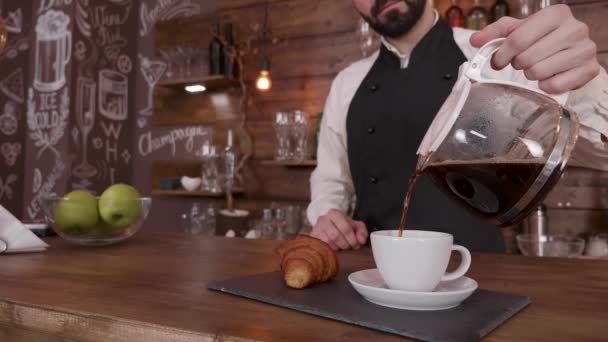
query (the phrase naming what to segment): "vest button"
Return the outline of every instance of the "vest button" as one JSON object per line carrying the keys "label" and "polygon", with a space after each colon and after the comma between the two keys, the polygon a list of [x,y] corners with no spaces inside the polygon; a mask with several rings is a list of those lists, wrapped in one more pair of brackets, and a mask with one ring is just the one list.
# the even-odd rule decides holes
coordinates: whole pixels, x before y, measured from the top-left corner
{"label": "vest button", "polygon": [[375,133],[375,127],[371,126],[367,128],[367,133],[370,134],[370,135]]}
{"label": "vest button", "polygon": [[378,182],[378,178],[373,176],[372,176],[369,178],[371,183],[373,184],[377,184]]}
{"label": "vest button", "polygon": [[443,80],[451,80],[453,77],[451,73],[448,73],[444,74],[443,78],[445,79]]}
{"label": "vest button", "polygon": [[380,87],[376,84],[371,84],[373,85],[370,85],[369,89],[372,93],[377,91],[379,88]]}

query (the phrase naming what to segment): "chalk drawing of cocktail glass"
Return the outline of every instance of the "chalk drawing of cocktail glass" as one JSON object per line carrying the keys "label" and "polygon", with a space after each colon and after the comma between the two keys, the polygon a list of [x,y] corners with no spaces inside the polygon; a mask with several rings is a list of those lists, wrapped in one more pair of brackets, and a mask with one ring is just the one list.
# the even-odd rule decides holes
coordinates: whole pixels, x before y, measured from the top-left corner
{"label": "chalk drawing of cocktail glass", "polygon": [[66,14],[60,11],[50,10],[38,18],[36,26],[35,72],[33,85],[36,90],[46,92],[56,91],[63,87],[66,81],[65,74],[65,67],[70,62],[72,39],[71,32],[67,31],[70,19]]}
{"label": "chalk drawing of cocktail glass", "polygon": [[79,78],[77,82],[76,114],[76,120],[82,136],[82,162],[74,168],[73,173],[76,176],[80,178],[89,178],[96,175],[97,171],[93,166],[88,163],[87,158],[88,136],[94,125],[95,121],[95,97],[96,85],[93,80],[84,78]]}
{"label": "chalk drawing of cocktail glass", "polygon": [[140,111],[140,114],[148,116],[152,114],[153,108],[153,88],[162,77],[168,65],[163,61],[159,60],[155,61],[150,60],[149,58],[140,56],[140,69],[145,80],[148,85],[148,102],[146,107]]}
{"label": "chalk drawing of cocktail glass", "polygon": [[113,120],[121,121],[127,119],[128,97],[128,80],[126,76],[113,70],[107,69],[99,71],[99,77],[98,100],[100,113],[107,118]]}

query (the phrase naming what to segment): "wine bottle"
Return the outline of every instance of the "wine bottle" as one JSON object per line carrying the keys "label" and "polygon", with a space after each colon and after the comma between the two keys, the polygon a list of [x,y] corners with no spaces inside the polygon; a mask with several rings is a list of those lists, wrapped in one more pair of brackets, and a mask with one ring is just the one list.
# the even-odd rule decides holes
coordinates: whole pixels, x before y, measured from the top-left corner
{"label": "wine bottle", "polygon": [[495,22],[501,18],[505,16],[509,16],[510,14],[510,9],[508,3],[504,0],[497,0],[492,7],[491,11],[492,17],[492,21]]}
{"label": "wine bottle", "polygon": [[238,160],[239,157],[237,148],[234,142],[234,133],[232,129],[229,129],[227,133],[227,142],[223,152],[224,172],[225,181],[224,185],[226,189],[233,189],[235,186],[237,181],[236,176]]}
{"label": "wine bottle", "polygon": [[235,67],[236,60],[231,58],[230,54],[226,50],[234,47],[234,41],[232,29],[232,23],[228,23],[224,25],[224,30],[223,32],[225,41],[228,46],[224,47],[223,60],[223,65],[224,67],[223,72],[224,76],[231,78],[235,76],[235,70],[234,65]]}
{"label": "wine bottle", "polygon": [[458,5],[456,0],[452,0],[452,5],[445,13],[445,19],[448,24],[452,27],[464,27],[465,21],[464,14],[462,10]]}
{"label": "wine bottle", "polygon": [[489,22],[489,16],[487,11],[479,4],[479,0],[475,0],[474,6],[467,15],[465,19],[465,28],[473,30],[481,30],[487,26]]}
{"label": "wine bottle", "polygon": [[220,33],[220,25],[216,24],[214,28],[214,35],[210,43],[209,48],[209,71],[210,75],[218,75],[223,73],[224,53],[224,49],[223,45],[216,35]]}

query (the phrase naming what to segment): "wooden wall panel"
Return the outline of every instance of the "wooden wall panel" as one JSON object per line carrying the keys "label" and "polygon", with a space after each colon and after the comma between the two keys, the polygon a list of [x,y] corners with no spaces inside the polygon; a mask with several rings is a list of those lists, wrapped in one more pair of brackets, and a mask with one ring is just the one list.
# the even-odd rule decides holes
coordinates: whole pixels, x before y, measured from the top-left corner
{"label": "wooden wall panel", "polygon": [[[289,0],[272,2],[269,9],[269,22],[274,36],[282,40],[312,36],[322,36],[334,33],[354,32],[358,17],[349,1],[306,0]],[[236,34],[238,40],[259,39],[260,27],[264,19],[264,5],[228,9],[220,11],[212,18],[197,16],[168,21],[157,25],[156,47],[160,49],[176,46],[207,46],[209,40],[208,36],[211,24],[214,20],[229,21],[239,24]],[[179,41],[173,37],[180,37]],[[228,0],[219,2],[228,2]]]}
{"label": "wooden wall panel", "polygon": [[[272,46],[268,51],[272,63],[271,72],[275,79],[306,78],[331,75],[336,74],[356,60],[360,58],[361,53],[356,42],[356,36],[353,28],[352,32],[329,34],[321,36],[308,36],[286,40]],[[263,55],[260,50],[259,55],[245,57],[245,69],[251,71],[247,75],[247,79],[251,80],[256,77]]]}

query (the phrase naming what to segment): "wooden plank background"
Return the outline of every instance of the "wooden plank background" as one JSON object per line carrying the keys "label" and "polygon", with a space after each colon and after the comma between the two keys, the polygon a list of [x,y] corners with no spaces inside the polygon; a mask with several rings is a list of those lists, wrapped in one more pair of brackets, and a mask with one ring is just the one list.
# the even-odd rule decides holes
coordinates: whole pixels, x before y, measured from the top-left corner
{"label": "wooden plank background", "polygon": [[[269,15],[272,32],[279,40],[268,49],[272,61],[273,89],[266,94],[253,91],[246,114],[246,129],[253,139],[253,161],[250,166],[251,184],[245,197],[248,203],[259,201],[263,203],[274,200],[296,201],[304,205],[309,199],[308,181],[312,168],[289,169],[279,166],[261,165],[260,161],[273,158],[274,140],[271,122],[273,113],[283,110],[303,109],[315,117],[321,111],[332,80],[339,71],[361,57],[355,32],[359,17],[349,1],[307,0],[270,0],[269,5]],[[552,230],[566,232],[579,232],[608,228],[608,220],[603,210],[608,207],[608,176],[596,171],[571,169],[547,200]],[[162,23],[157,26],[156,41],[157,50],[177,45],[208,46],[210,20],[195,17]],[[238,38],[253,37],[263,19],[266,0],[218,0],[218,13],[213,17],[238,23]],[[608,67],[608,1],[569,0],[575,16],[589,25],[592,37],[598,45],[600,62]],[[198,100],[188,100],[179,108],[191,108],[194,114],[187,115],[187,111],[157,114],[164,116],[157,123],[196,123],[209,116],[203,108],[209,108],[209,95],[201,95]],[[244,59],[245,68],[244,75],[250,85],[254,79],[263,53],[259,52]],[[451,2],[447,0],[435,0],[434,5],[443,14]],[[459,0],[466,13],[472,6],[473,0]],[[492,6],[493,0],[482,0],[481,4],[488,9]],[[517,10],[519,1],[509,0],[511,7]]]}

